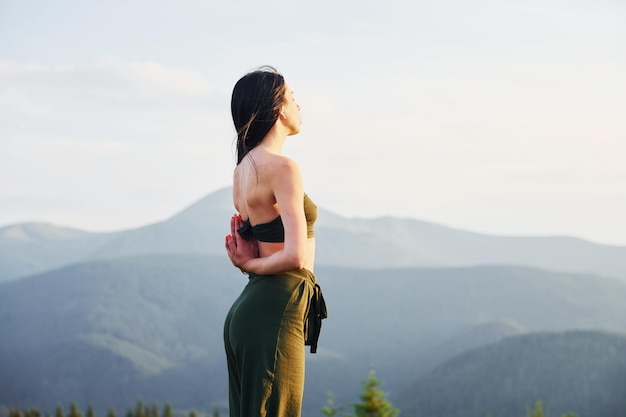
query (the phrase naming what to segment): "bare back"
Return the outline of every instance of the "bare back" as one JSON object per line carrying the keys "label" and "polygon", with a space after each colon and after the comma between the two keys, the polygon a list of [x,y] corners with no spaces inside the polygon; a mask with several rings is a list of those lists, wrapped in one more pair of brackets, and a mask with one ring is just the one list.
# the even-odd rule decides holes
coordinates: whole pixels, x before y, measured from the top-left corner
{"label": "bare back", "polygon": [[249,219],[251,225],[267,223],[281,216],[285,230],[285,242],[258,242],[259,252],[260,257],[268,257],[272,255],[280,256],[279,252],[291,253],[305,251],[307,256],[303,267],[313,271],[315,248],[314,238],[307,239],[306,234],[306,220],[304,215],[303,200],[304,193],[300,173],[297,166],[290,158],[269,152],[263,149],[254,149],[244,158],[234,171],[233,184],[233,198],[235,207],[243,219]]}

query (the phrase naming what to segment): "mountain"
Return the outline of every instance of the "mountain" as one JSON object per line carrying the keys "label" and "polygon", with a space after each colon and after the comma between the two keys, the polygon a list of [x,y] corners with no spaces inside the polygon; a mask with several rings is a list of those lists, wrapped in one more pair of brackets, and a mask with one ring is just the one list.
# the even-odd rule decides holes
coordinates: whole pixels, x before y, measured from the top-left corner
{"label": "mountain", "polygon": [[117,233],[91,233],[69,228],[64,228],[42,223],[23,223],[0,228],[0,282],[44,271],[77,262],[90,256],[92,252],[116,238]]}
{"label": "mountain", "polygon": [[[345,218],[320,208],[316,228],[317,247],[316,264],[368,268],[473,266],[478,265],[521,265],[567,272],[578,272],[598,274],[626,280],[626,247],[602,245],[570,237],[516,237],[494,236],[464,231],[418,220],[387,217],[373,219]],[[224,256],[223,237],[230,232],[229,220],[233,212],[231,189],[225,188],[212,193],[169,219],[145,227],[114,233],[90,233],[40,224],[25,224],[9,226],[0,229],[0,282],[9,280],[80,261],[155,253],[196,253]]]}
{"label": "mountain", "polygon": [[[222,326],[226,311],[246,283],[246,278],[224,258],[197,254],[155,254],[94,260],[0,284],[0,374],[12,377],[0,379],[0,404],[24,407],[34,405],[50,411],[57,405],[75,401],[81,406],[92,404],[103,413],[109,405],[121,412],[141,397],[145,403],[167,402],[180,409],[211,410],[215,405],[223,411],[227,400],[227,380],[222,340]],[[324,266],[315,270],[329,307],[329,318],[324,322],[317,355],[307,354],[307,366],[304,416],[317,416],[330,390],[339,405],[355,401],[370,364],[374,364],[380,377],[388,381],[385,387],[395,396],[446,361],[469,350],[503,340],[508,336],[541,331],[563,331],[577,329],[626,332],[626,282],[591,275],[560,273],[530,268],[500,266],[461,268],[418,268],[370,270]],[[494,407],[507,399],[494,397]]]}
{"label": "mountain", "polygon": [[71,266],[0,285],[0,374],[13,376],[0,379],[0,403],[24,406],[35,404],[43,409],[52,410],[57,403],[73,400],[81,404],[91,403],[104,413],[109,405],[122,411],[140,398],[150,401],[165,399],[200,408],[207,405],[206,397],[217,401],[226,399],[225,364],[221,335],[225,313],[243,285],[244,277],[224,260],[195,255],[166,255],[105,260]]}
{"label": "mountain", "polygon": [[230,218],[234,212],[232,200],[232,192],[230,188],[224,188],[207,196],[165,221],[125,232],[103,245],[95,252],[91,254],[90,259],[157,253],[198,253],[225,256],[224,239],[226,234],[230,233]]}
{"label": "mountain", "polygon": [[534,407],[536,401],[542,401],[547,415],[558,416],[573,412],[580,416],[611,417],[626,416],[626,333],[611,333],[592,331],[572,331],[561,333],[527,334],[506,338],[496,343],[470,350],[452,358],[421,378],[403,393],[395,403],[405,414],[415,417],[459,417],[510,416],[512,410],[523,410]]}
{"label": "mountain", "polygon": [[394,267],[431,266],[512,265],[529,266],[559,271],[592,273],[626,279],[626,247],[602,245],[571,237],[535,237],[495,236],[459,230],[418,220],[387,217],[372,219],[339,219],[335,216],[325,215],[319,223],[319,257],[321,263],[334,265],[389,268]]}
{"label": "mountain", "polygon": [[[561,331],[576,329],[590,329],[621,332],[626,331],[626,288],[625,282],[591,275],[562,273],[523,267],[484,266],[461,268],[421,268],[366,270],[319,267],[316,272],[323,286],[330,312],[320,343],[321,347],[341,354],[343,359],[357,360],[364,365],[375,364],[378,374],[387,381],[386,389],[396,394],[421,374],[433,368],[445,358],[458,354],[465,348],[478,346],[482,343],[471,337],[484,335],[483,344],[518,332]],[[355,398],[358,393],[354,374],[345,377],[335,374],[336,381],[328,384],[324,391],[333,390],[341,398]],[[349,355],[342,353],[349,346]]]}

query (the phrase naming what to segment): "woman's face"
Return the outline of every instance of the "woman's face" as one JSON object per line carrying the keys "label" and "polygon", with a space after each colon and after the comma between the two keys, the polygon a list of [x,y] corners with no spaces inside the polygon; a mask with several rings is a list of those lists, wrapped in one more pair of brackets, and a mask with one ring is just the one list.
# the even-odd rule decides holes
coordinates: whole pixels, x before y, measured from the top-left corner
{"label": "woman's face", "polygon": [[284,124],[291,129],[289,135],[293,135],[299,133],[300,131],[301,120],[300,115],[300,106],[296,103],[293,92],[287,84],[285,84],[285,102],[281,112],[284,116]]}

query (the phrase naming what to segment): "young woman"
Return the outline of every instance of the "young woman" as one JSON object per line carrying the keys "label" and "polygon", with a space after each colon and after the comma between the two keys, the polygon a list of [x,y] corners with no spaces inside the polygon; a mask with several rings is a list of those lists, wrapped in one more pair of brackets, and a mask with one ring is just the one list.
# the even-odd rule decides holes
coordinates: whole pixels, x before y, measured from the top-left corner
{"label": "young woman", "polygon": [[232,96],[231,109],[237,136],[237,164],[233,179],[233,199],[237,213],[231,219],[231,234],[225,237],[226,250],[233,264],[249,275],[249,282],[231,308],[225,320],[224,337],[228,367],[230,416],[299,417],[304,386],[305,342],[315,352],[322,318],[326,316],[325,306],[313,272],[315,249],[313,225],[317,216],[316,206],[304,192],[300,170],[295,162],[281,153],[286,137],[300,133],[300,108],[282,75],[269,66],[244,75],[235,85]]}

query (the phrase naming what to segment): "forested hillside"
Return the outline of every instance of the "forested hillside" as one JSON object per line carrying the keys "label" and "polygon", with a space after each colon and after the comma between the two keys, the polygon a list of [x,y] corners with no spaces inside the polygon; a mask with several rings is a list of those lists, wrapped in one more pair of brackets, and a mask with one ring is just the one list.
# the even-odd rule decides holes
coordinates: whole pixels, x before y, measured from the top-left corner
{"label": "forested hillside", "polygon": [[398,397],[397,404],[406,414],[415,417],[459,417],[510,416],[512,410],[530,408],[540,399],[546,406],[544,411],[552,417],[575,411],[578,416],[615,417],[626,416],[626,333],[613,333],[582,331],[573,331],[562,333],[543,333],[523,335],[507,338],[497,343],[467,351],[441,364],[418,380]]}
{"label": "forested hillside", "polygon": [[[225,361],[222,342],[222,326],[226,311],[248,280],[223,257],[212,258],[202,255],[162,254],[94,261],[36,275],[0,285],[0,374],[13,376],[0,380],[0,404],[23,407],[36,405],[46,410],[71,400],[105,410],[110,406],[123,408],[141,398],[147,402],[170,403],[178,409],[225,407],[227,395]],[[330,390],[338,403],[349,404],[358,395],[360,382],[370,365],[375,365],[393,401],[413,382],[420,381],[444,362],[468,350],[497,342],[508,336],[541,331],[560,331],[583,329],[626,332],[626,283],[590,275],[557,273],[529,268],[501,267],[366,270],[346,268],[321,267],[316,271],[328,304],[329,318],[324,322],[318,355],[307,354],[305,416],[317,415]],[[492,405],[498,408],[507,397],[497,397]],[[536,384],[531,377],[519,384]],[[582,390],[576,395],[588,399],[587,392]],[[618,394],[609,390],[605,394],[611,397]]]}

